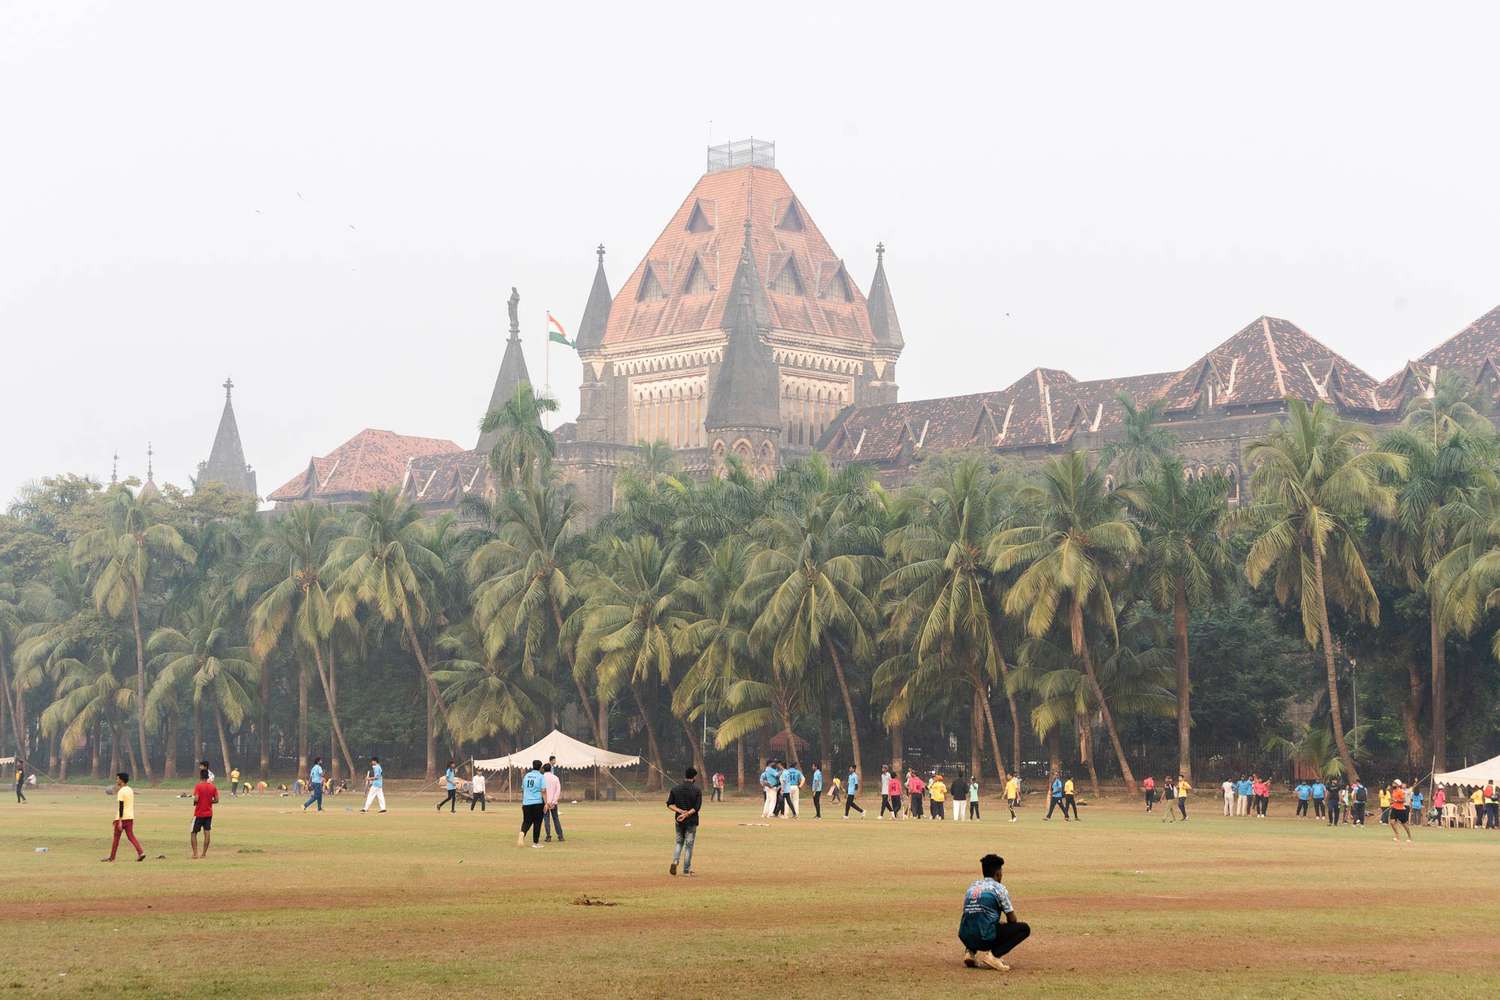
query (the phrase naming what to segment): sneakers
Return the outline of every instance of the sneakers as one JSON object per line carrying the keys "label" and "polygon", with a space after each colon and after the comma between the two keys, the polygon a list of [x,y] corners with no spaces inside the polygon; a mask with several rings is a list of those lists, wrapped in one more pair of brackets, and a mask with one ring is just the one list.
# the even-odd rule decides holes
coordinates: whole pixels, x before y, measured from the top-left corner
{"label": "sneakers", "polygon": [[670,864],[669,870],[669,874],[676,877],[677,873],[678,863],[675,861]]}
{"label": "sneakers", "polygon": [[999,958],[988,952],[984,952],[977,955],[978,962],[983,966],[998,971],[1010,971],[1010,967]]}
{"label": "sneakers", "polygon": [[542,849],[544,845],[535,842],[530,845],[534,849]]}
{"label": "sneakers", "polygon": [[682,872],[682,877],[691,877],[689,878],[697,877],[697,873],[687,869]]}
{"label": "sneakers", "polygon": [[963,962],[964,966],[970,968],[977,968],[978,966],[975,952],[971,950],[967,950]]}
{"label": "sneakers", "polygon": [[135,860],[138,862],[142,862],[146,860],[146,855],[143,853],[139,854]]}

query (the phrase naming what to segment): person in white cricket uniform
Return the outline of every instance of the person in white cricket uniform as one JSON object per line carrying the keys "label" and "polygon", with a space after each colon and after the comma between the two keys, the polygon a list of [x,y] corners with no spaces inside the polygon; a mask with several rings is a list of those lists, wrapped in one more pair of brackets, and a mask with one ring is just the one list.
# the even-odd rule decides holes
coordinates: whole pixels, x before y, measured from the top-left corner
{"label": "person in white cricket uniform", "polygon": [[377,757],[373,756],[370,759],[370,770],[367,776],[369,787],[366,800],[361,812],[368,812],[371,804],[378,803],[380,813],[387,812],[386,800],[383,791],[383,770]]}

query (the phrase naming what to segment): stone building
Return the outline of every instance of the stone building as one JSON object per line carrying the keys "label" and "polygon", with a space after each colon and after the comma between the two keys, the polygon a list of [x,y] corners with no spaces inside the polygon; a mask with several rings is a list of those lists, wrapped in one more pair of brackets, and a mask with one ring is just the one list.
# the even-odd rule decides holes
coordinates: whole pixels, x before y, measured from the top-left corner
{"label": "stone building", "polygon": [[224,406],[208,460],[199,463],[197,474],[193,479],[194,489],[210,482],[219,483],[231,491],[259,498],[254,470],[246,461],[231,398],[234,384],[230,378],[221,385],[225,392]]}

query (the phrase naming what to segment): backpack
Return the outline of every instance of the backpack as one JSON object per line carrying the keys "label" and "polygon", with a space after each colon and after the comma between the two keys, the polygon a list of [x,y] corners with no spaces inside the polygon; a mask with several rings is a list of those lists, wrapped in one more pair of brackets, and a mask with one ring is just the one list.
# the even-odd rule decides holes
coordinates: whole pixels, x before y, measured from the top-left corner
{"label": "backpack", "polygon": [[1355,801],[1362,804],[1367,801],[1367,789],[1361,784],[1355,791]]}

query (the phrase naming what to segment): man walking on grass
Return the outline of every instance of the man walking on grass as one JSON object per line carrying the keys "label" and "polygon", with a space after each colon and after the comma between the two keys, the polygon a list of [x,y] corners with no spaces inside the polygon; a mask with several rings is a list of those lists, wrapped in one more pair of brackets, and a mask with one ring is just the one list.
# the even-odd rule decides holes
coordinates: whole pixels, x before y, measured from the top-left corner
{"label": "man walking on grass", "polygon": [[555,756],[549,763],[543,766],[544,804],[543,818],[546,841],[551,843],[553,830],[555,828],[557,840],[563,843],[564,837],[557,808],[561,795],[561,786],[555,763]]}
{"label": "man walking on grass", "polygon": [[445,793],[445,798],[436,804],[436,809],[439,813],[445,805],[450,806],[450,814],[456,812],[457,779],[456,774],[455,763],[451,758],[448,763],[442,780]]}
{"label": "man walking on grass", "polygon": [[[213,807],[219,800],[217,788],[210,779],[210,771],[205,766],[199,770],[199,781],[194,787],[192,794],[194,806],[194,819],[190,835],[192,859],[206,858],[211,840],[211,830],[213,815]],[[198,847],[197,838],[201,830],[204,839],[201,853]]]}
{"label": "man walking on grass", "polygon": [[1071,813],[1073,820],[1081,820],[1079,813],[1076,799],[1074,782],[1070,774],[1064,782],[1063,794],[1064,802],[1064,813],[1065,819]]}
{"label": "man walking on grass", "polygon": [[799,768],[794,765],[787,765],[781,773],[781,791],[786,812],[794,819],[798,818],[800,803],[800,788],[804,781],[804,777]]}
{"label": "man walking on grass", "polygon": [[[820,765],[815,765],[811,778],[811,786],[816,819],[821,819],[821,797],[823,789],[823,774]],[[716,778],[721,777],[716,774]]]}
{"label": "man walking on grass", "polygon": [[1054,810],[1061,808],[1064,821],[1068,821],[1068,812],[1064,802],[1064,784],[1060,775],[1054,775],[1050,788],[1049,805],[1044,821],[1050,820]]}
{"label": "man walking on grass", "polygon": [[846,787],[844,818],[848,818],[851,809],[860,814],[862,819],[865,811],[855,801],[859,786],[859,778],[857,772],[852,766],[847,778]]}
{"label": "man walking on grass", "polygon": [[15,764],[16,769],[15,774],[15,792],[18,805],[27,802],[24,792],[24,786],[26,775],[26,764],[24,760],[18,757]]}
{"label": "man walking on grass", "polygon": [[532,848],[541,849],[540,838],[544,821],[545,803],[545,782],[541,771],[542,762],[537,759],[532,762],[531,769],[524,775],[521,785],[522,797],[521,802],[523,818],[516,846],[521,847],[528,832],[532,833]]}
{"label": "man walking on grass", "polygon": [[471,792],[470,811],[472,812],[477,803],[481,812],[486,812],[486,779],[484,773],[472,768],[471,783]]}
{"label": "man walking on grass", "polygon": [[981,966],[1000,971],[1009,971],[1010,967],[1001,958],[1026,939],[1030,932],[1029,925],[1018,921],[1007,887],[1001,882],[1004,859],[994,854],[987,854],[981,860],[982,878],[973,882],[966,892],[958,935],[966,951],[964,965],[971,968]]}
{"label": "man walking on grass", "polygon": [[379,802],[379,813],[385,813],[387,809],[383,789],[383,769],[377,756],[370,756],[370,768],[366,778],[368,790],[366,800],[361,812],[368,812],[372,803]]}
{"label": "man walking on grass", "polygon": [[315,756],[309,774],[310,795],[302,807],[302,812],[306,812],[309,806],[316,804],[318,813],[323,811],[324,775],[321,756]]}
{"label": "man walking on grass", "polygon": [[1405,831],[1408,844],[1412,842],[1412,836],[1409,824],[1409,810],[1410,802],[1408,790],[1399,778],[1392,782],[1391,795],[1391,806],[1389,812],[1389,825],[1392,831],[1395,842],[1399,845],[1401,841],[1401,830]]}
{"label": "man walking on grass", "polygon": [[772,818],[779,798],[779,775],[775,767],[774,761],[769,761],[759,776],[759,783],[762,788],[764,797],[762,815],[763,820]]}
{"label": "man walking on grass", "polygon": [[116,814],[113,821],[113,838],[110,856],[100,860],[104,862],[111,862],[115,860],[122,832],[136,850],[138,862],[145,860],[145,852],[133,832],[134,816],[134,791],[129,785],[130,775],[126,772],[118,772],[116,778]]}
{"label": "man walking on grass", "polygon": [[665,805],[674,813],[675,843],[672,863],[669,868],[669,875],[678,875],[678,865],[682,863],[682,876],[695,877],[692,867],[692,859],[702,802],[702,793],[696,782],[697,770],[689,766],[684,772],[684,780],[670,791]]}

